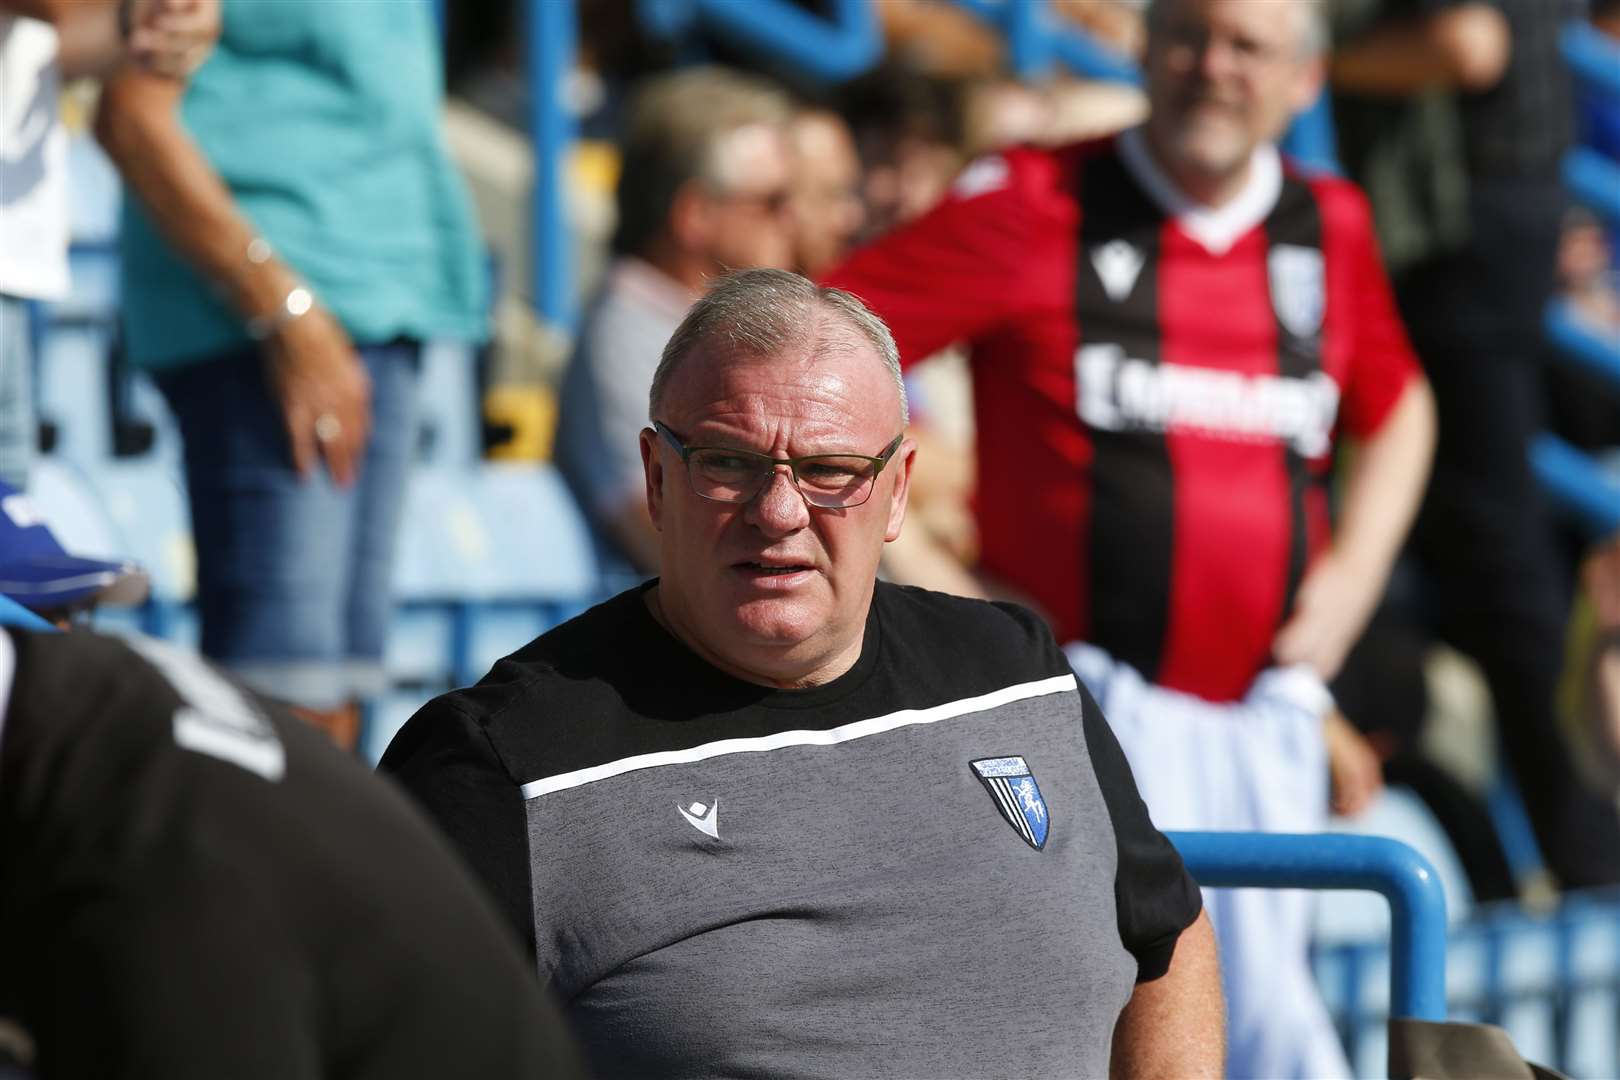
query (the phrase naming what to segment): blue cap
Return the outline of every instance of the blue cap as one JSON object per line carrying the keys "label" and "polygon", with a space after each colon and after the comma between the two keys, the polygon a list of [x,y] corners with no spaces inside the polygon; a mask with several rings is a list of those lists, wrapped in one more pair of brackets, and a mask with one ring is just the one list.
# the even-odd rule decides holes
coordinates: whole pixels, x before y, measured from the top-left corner
{"label": "blue cap", "polygon": [[149,578],[137,564],[126,561],[109,561],[76,557],[67,554],[48,528],[31,499],[10,486],[0,482],[0,593],[34,611],[55,609],[88,603],[139,604],[149,592]]}
{"label": "blue cap", "polygon": [[56,631],[56,627],[38,615],[0,593],[0,626],[13,626],[31,630]]}

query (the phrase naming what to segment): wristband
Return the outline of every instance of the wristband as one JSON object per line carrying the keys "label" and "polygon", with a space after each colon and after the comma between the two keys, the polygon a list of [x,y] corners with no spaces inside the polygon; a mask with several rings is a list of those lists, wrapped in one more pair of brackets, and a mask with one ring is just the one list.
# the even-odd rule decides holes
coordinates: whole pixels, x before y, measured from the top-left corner
{"label": "wristband", "polygon": [[309,289],[301,284],[291,289],[281,303],[269,313],[249,320],[246,325],[247,333],[256,341],[264,342],[285,326],[307,314],[314,307],[314,298]]}
{"label": "wristband", "polygon": [[267,239],[261,235],[255,234],[249,241],[244,250],[245,259],[253,266],[262,266],[272,258],[274,251]]}

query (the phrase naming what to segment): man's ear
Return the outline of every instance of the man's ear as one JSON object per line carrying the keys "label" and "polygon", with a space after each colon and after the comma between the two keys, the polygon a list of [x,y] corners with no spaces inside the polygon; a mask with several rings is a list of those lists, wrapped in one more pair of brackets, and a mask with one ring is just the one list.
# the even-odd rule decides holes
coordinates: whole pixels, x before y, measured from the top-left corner
{"label": "man's ear", "polygon": [[710,248],[714,227],[714,202],[703,189],[702,181],[692,180],[680,187],[671,202],[667,220],[668,233],[681,250],[703,252]]}
{"label": "man's ear", "polygon": [[891,498],[884,538],[885,542],[892,542],[901,535],[909,494],[909,483],[917,447],[915,440],[906,438],[884,471],[893,471],[895,487]]}
{"label": "man's ear", "polygon": [[648,514],[655,528],[659,528],[663,492],[664,468],[657,451],[657,434],[652,428],[645,428],[641,431],[639,443],[644,470]]}
{"label": "man's ear", "polygon": [[1290,96],[1290,104],[1292,113],[1297,116],[1309,110],[1322,94],[1326,84],[1326,68],[1325,61],[1320,55],[1302,65],[1294,80]]}

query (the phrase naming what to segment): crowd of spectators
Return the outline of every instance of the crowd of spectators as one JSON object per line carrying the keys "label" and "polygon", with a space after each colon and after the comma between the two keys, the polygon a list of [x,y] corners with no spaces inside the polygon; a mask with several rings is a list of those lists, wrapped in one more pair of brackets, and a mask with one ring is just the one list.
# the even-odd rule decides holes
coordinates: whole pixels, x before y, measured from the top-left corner
{"label": "crowd of spectators", "polygon": [[[1385,779],[1416,787],[1449,833],[1480,900],[1520,892],[1479,793],[1423,752],[1431,703],[1422,660],[1443,644],[1474,660],[1491,700],[1498,758],[1523,800],[1546,871],[1563,888],[1620,884],[1620,544],[1568,528],[1531,470],[1531,440],[1548,427],[1597,454],[1620,444],[1620,392],[1561,368],[1543,337],[1545,307],[1559,298],[1595,333],[1620,346],[1620,280],[1612,225],[1566,197],[1560,166],[1577,141],[1620,160],[1620,104],[1577,88],[1558,49],[1560,31],[1578,17],[1620,40],[1615,0],[1302,0],[1297,43],[1273,21],[1222,23],[1203,0],[1054,2],[1057,12],[1146,66],[1145,91],[1060,77],[1033,84],[1009,79],[997,37],[946,3],[879,3],[890,52],[881,67],[843,87],[816,87],[702,33],[676,47],[639,30],[630,3],[584,5],[581,130],[618,151],[610,259],[591,291],[558,386],[554,458],[612,569],[653,578],[665,546],[649,509],[648,392],[670,336],[713,279],[742,268],[784,269],[852,291],[895,330],[911,398],[910,517],[882,557],[888,581],[1028,604],[1044,617],[1112,721],[1158,826],[1305,831],[1366,806]],[[0,55],[7,63],[0,117],[0,478],[25,488],[33,442],[24,302],[60,298],[66,287],[63,167],[49,118],[60,74],[104,80],[94,133],[124,178],[122,337],[129,361],[150,374],[178,420],[196,544],[202,653],[352,749],[364,700],[382,691],[392,560],[414,441],[416,375],[423,341],[485,339],[490,305],[476,221],[439,129],[443,87],[431,10],[264,0],[89,2],[71,19],[50,0],[0,0]],[[1273,896],[1273,907],[1209,907],[1230,968],[1232,1059],[1251,1072],[1344,1073],[1305,968],[1308,915]],[[450,6],[450,90],[516,128],[527,125],[517,3]],[[1229,371],[1309,412],[1308,390],[1333,389],[1320,439],[1296,416],[1225,433],[1192,402],[1131,415],[1128,385],[1146,368]],[[1287,120],[1322,91],[1330,96],[1346,183],[1294,170],[1271,150]],[[1313,778],[1266,807],[1211,808],[1296,772]],[[39,524],[2,489],[13,537]],[[63,620],[73,611],[22,591],[10,595]],[[1210,729],[1264,732],[1238,749]],[[28,563],[21,548],[0,551],[0,572]],[[1229,286],[1252,269],[1252,297]]]}

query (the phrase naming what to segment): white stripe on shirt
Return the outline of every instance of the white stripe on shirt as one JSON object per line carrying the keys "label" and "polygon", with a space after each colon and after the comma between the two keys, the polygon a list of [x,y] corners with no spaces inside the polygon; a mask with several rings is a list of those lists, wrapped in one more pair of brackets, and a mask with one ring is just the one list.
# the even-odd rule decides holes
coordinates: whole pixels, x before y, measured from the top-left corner
{"label": "white stripe on shirt", "polygon": [[759,737],[721,740],[687,749],[638,755],[592,767],[535,780],[521,786],[524,800],[601,781],[632,771],[700,761],[724,755],[761,752],[796,746],[833,745],[909,726],[934,723],[1041,696],[1074,691],[1077,687],[1076,678],[1071,674],[1010,686],[977,697],[965,698],[924,709],[909,709],[824,730],[792,730]]}

